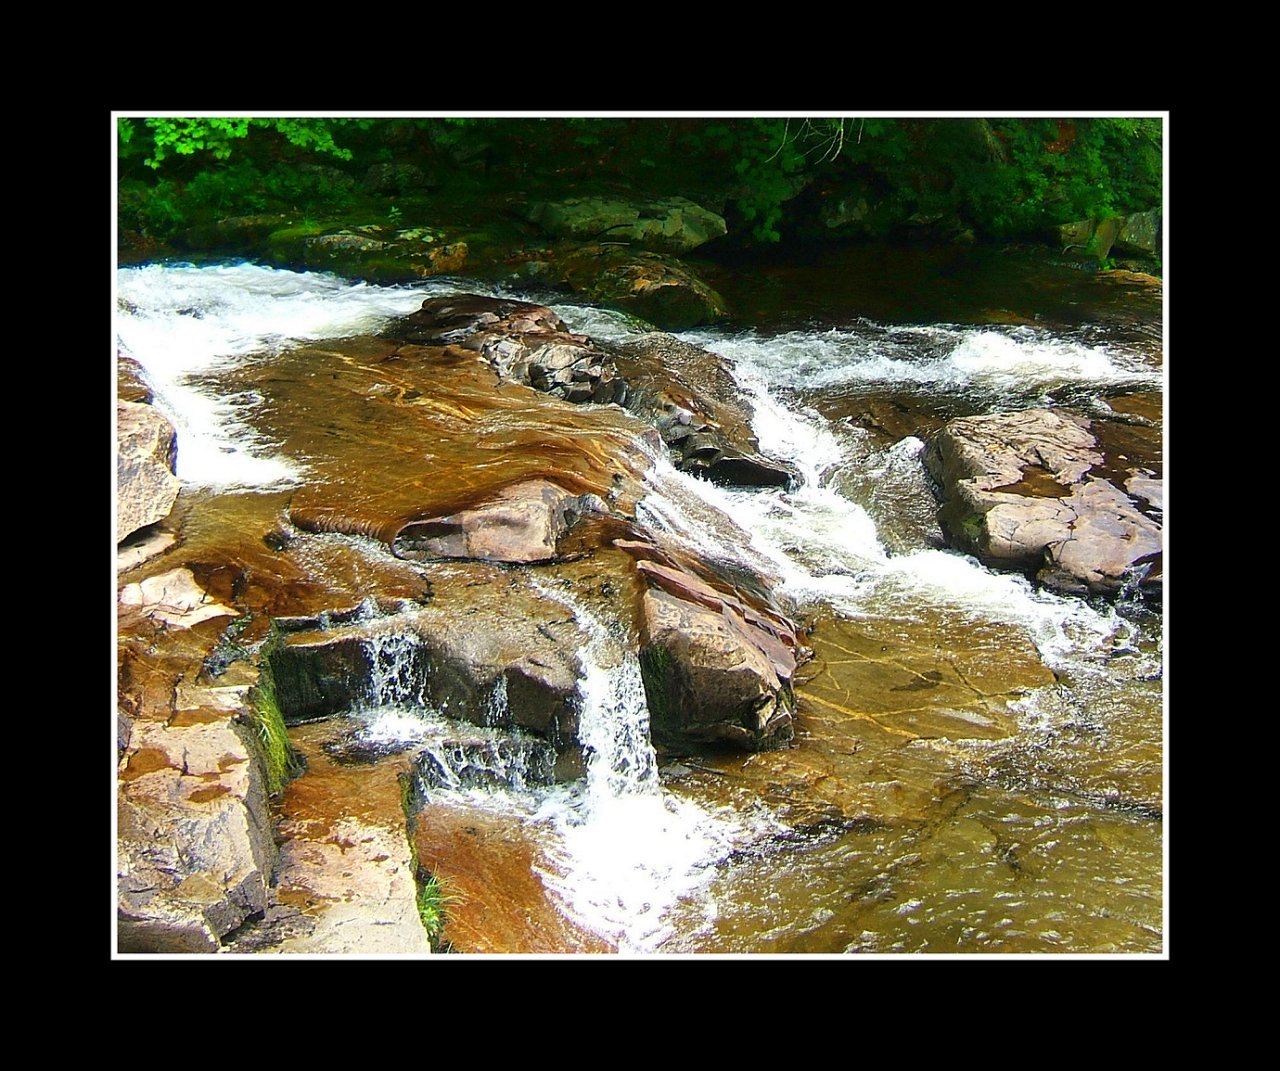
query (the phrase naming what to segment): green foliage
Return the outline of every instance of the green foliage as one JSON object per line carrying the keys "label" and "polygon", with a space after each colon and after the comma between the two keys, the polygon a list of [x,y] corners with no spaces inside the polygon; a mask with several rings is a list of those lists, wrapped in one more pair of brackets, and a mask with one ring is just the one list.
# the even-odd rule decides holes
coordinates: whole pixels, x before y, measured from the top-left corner
{"label": "green foliage", "polygon": [[437,877],[420,868],[417,872],[418,888],[416,902],[419,917],[433,947],[437,946],[447,919],[447,911],[450,906],[459,902],[459,898],[444,891]]}
{"label": "green foliage", "polygon": [[[186,156],[207,153],[217,160],[227,160],[232,154],[236,143],[249,137],[251,131],[276,135],[292,146],[312,154],[328,155],[344,160],[351,160],[351,151],[338,145],[334,137],[334,131],[351,121],[343,119],[304,118],[257,118],[217,117],[195,118],[145,118],[141,123],[150,136],[150,151],[145,160],[146,165],[156,170],[172,155]],[[130,124],[129,134],[121,134],[122,140],[133,140],[133,120],[121,120],[119,125]]]}
{"label": "green foliage", "polygon": [[1161,121],[1157,119],[1002,119],[989,122],[1003,149],[1005,159],[960,161],[955,174],[958,206],[996,238],[1031,232],[1082,218],[1100,220],[1149,208],[1161,201]]}
{"label": "green foliage", "polygon": [[1053,224],[1141,211],[1162,201],[1162,120],[1149,118],[663,118],[519,119],[443,118],[363,120],[311,118],[162,117],[117,120],[122,224],[161,238],[219,216],[275,211],[327,215],[369,203],[353,186],[355,176],[376,162],[412,162],[433,172],[445,196],[468,197],[507,185],[529,196],[553,198],[591,189],[631,187],[641,196],[681,194],[725,208],[733,239],[773,244],[804,223],[810,234],[826,233],[822,203],[866,203],[853,232],[884,237],[904,226],[926,225],[998,239],[1040,234]]}

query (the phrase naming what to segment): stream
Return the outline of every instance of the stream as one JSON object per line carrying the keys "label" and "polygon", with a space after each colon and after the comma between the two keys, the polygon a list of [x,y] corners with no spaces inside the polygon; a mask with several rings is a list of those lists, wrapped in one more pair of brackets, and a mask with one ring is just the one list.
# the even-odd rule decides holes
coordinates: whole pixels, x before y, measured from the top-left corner
{"label": "stream", "polygon": [[[490,786],[453,775],[442,750],[428,811],[503,828],[520,881],[532,873],[558,912],[591,941],[626,954],[1160,953],[1164,948],[1164,620],[1162,607],[1126,593],[1111,601],[1058,596],[944,547],[921,457],[927,436],[950,417],[1039,406],[1066,407],[1090,417],[1109,452],[1158,479],[1164,473],[1161,299],[1144,288],[1050,265],[975,251],[966,262],[903,261],[912,279],[942,279],[928,299],[886,270],[882,251],[856,249],[712,278],[746,323],[680,333],[681,338],[725,357],[755,412],[753,428],[764,454],[793,463],[804,478],[795,489],[734,490],[704,482],[654,457],[636,518],[705,557],[765,574],[807,627],[814,658],[799,669],[796,744],[781,751],[666,760],[650,746],[644,690],[624,626],[547,573],[532,580],[590,640],[577,650],[585,775],[575,783]],[[295,347],[375,332],[431,295],[495,290],[443,278],[412,287],[384,287],[242,264],[123,267],[115,278],[120,349],[142,363],[159,406],[176,426],[190,554],[212,545],[230,529],[267,530],[315,465],[256,391],[228,387],[247,366],[266,369]],[[446,720],[403,682],[412,652],[392,634],[377,657],[383,684],[348,720],[378,748],[429,748]],[[545,295],[520,295],[550,304],[574,331],[621,342],[643,330],[627,317]],[[370,572],[390,568],[387,547],[367,538],[316,535],[317,568],[339,542]],[[294,730],[300,740],[330,731],[314,724]]]}

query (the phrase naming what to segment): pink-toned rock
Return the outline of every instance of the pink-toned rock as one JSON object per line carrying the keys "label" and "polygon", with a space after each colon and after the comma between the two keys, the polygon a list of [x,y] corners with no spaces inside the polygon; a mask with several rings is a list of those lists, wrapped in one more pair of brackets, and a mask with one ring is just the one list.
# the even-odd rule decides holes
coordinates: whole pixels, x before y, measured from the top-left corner
{"label": "pink-toned rock", "polygon": [[117,404],[117,498],[116,531],[117,542],[122,541],[138,529],[163,519],[168,515],[178,495],[180,483],[174,474],[176,463],[176,434],[171,423],[152,406],[120,400]]}
{"label": "pink-toned rock", "polygon": [[189,628],[203,621],[220,616],[238,616],[237,611],[216,601],[197,584],[191,570],[179,568],[125,586],[119,591],[118,602],[122,608],[135,610],[142,615],[178,628]]}
{"label": "pink-toned rock", "polygon": [[798,646],[793,625],[783,619],[753,609],[736,596],[722,592],[693,575],[656,562],[640,561],[635,568],[651,585],[642,600],[640,661],[655,737],[668,742],[717,742],[757,750],[782,745],[793,736],[793,681]]}
{"label": "pink-toned rock", "polygon": [[449,558],[468,558],[494,562],[525,563],[551,560],[556,557],[558,543],[581,514],[590,509],[606,510],[604,503],[593,496],[576,496],[550,480],[534,479],[509,486],[488,502],[450,515],[415,520],[402,527],[392,543],[392,550],[400,557],[414,559]]}
{"label": "pink-toned rock", "polygon": [[926,451],[925,464],[944,494],[938,519],[951,541],[990,566],[1035,571],[1041,584],[1072,593],[1114,593],[1135,582],[1154,587],[1160,570],[1152,567],[1162,552],[1161,526],[1139,510],[1132,499],[1108,481],[1090,473],[1105,461],[1087,421],[1040,408],[1018,412],[954,419],[940,431]]}

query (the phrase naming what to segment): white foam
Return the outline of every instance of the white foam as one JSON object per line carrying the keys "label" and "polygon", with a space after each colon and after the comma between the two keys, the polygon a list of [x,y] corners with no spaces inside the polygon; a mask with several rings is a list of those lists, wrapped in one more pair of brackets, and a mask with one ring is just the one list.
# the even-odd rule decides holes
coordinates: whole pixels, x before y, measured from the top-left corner
{"label": "white foam", "polygon": [[752,331],[731,334],[707,330],[683,333],[681,337],[733,359],[743,371],[757,375],[771,386],[813,390],[849,385],[887,385],[939,391],[979,390],[997,399],[1002,392],[1041,393],[1060,387],[1159,387],[1163,376],[1135,356],[1110,348],[1054,336],[1042,329],[1025,326],[1005,329],[948,326],[894,327],[863,321],[853,327],[820,331],[794,331],[768,337]]}
{"label": "white foam", "polygon": [[141,363],[160,409],[173,421],[178,435],[177,474],[185,483],[218,488],[268,489],[298,481],[304,467],[294,459],[282,456],[251,427],[252,398],[230,399],[213,395],[201,386],[200,377],[276,351],[290,343],[376,331],[393,317],[415,310],[432,287],[383,287],[351,283],[327,274],[293,272],[245,264],[215,266],[153,265],[118,269],[116,277],[116,332],[121,349]]}

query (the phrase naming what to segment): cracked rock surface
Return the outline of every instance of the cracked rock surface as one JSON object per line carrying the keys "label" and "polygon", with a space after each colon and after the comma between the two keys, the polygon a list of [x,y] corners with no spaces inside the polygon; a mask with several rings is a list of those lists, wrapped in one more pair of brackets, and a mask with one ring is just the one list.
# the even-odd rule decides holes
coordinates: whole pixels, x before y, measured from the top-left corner
{"label": "cracked rock surface", "polygon": [[1128,481],[1133,497],[1095,473],[1105,461],[1086,420],[1042,408],[952,420],[935,437],[925,454],[926,469],[941,488],[940,522],[950,541],[991,567],[1033,571],[1044,586],[1071,593],[1116,593],[1127,585],[1158,589],[1162,548],[1162,525],[1139,509],[1139,502],[1160,502],[1159,480]]}

